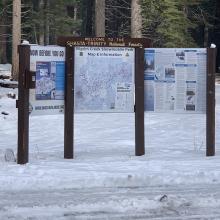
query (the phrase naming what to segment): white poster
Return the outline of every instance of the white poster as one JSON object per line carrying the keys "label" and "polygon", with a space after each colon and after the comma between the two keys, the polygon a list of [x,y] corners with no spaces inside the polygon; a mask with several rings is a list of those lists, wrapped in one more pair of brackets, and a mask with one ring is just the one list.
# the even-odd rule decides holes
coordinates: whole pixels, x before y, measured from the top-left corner
{"label": "white poster", "polygon": [[200,49],[180,48],[176,49],[172,48],[152,48],[145,50],[145,111],[164,112],[173,112],[180,113],[187,112],[204,113],[206,110],[206,63],[207,52],[205,48]]}
{"label": "white poster", "polygon": [[30,89],[29,107],[30,115],[35,115],[56,114],[63,113],[64,107],[64,87],[65,81],[64,83],[65,77],[65,48],[57,46],[44,46],[32,45],[30,48],[30,70],[36,72],[36,78],[35,76],[36,84],[36,89]]}
{"label": "white poster", "polygon": [[134,112],[134,84],[135,50],[132,48],[104,47],[75,47],[75,69],[74,73],[75,103],[75,112]]}

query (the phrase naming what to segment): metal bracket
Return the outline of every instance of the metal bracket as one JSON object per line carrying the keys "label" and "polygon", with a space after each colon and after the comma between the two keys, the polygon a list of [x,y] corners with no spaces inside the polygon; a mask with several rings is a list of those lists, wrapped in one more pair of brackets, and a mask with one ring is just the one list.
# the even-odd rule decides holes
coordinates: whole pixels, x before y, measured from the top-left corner
{"label": "metal bracket", "polygon": [[20,107],[19,106],[19,100],[16,100],[16,108]]}
{"label": "metal bracket", "polygon": [[34,71],[26,70],[25,73],[25,88],[28,89],[33,89],[37,86],[35,85],[36,79],[36,72]]}

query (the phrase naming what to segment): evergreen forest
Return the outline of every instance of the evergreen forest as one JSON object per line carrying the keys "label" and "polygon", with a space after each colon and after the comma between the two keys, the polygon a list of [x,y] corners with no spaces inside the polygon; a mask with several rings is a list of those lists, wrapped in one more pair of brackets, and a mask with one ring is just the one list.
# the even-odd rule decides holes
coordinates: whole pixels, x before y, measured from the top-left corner
{"label": "evergreen forest", "polygon": [[[220,46],[220,0],[21,0],[21,40],[27,40],[31,43],[44,45],[55,44],[57,36],[64,35],[88,37],[98,36],[97,27],[102,26],[101,34],[107,37],[145,37],[151,39],[154,47],[208,47],[212,43]],[[0,63],[11,63],[12,55],[12,36],[13,0],[0,0]],[[140,7],[135,11],[139,12],[139,19],[135,20],[133,11],[136,7]],[[139,33],[135,35],[136,31],[135,27],[140,27]],[[97,13],[102,15],[97,17]]]}

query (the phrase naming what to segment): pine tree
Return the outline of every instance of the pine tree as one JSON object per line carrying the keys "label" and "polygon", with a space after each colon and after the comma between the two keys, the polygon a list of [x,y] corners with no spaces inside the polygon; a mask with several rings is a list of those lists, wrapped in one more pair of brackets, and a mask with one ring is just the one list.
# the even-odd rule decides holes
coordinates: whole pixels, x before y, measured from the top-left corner
{"label": "pine tree", "polygon": [[8,46],[11,42],[11,19],[9,15],[9,11],[10,12],[12,7],[12,3],[11,0],[3,0],[1,1],[0,2],[0,63],[5,63],[9,62],[9,57],[10,51],[8,50]]}
{"label": "pine tree", "polygon": [[220,1],[218,0],[216,0],[215,3],[215,7],[216,11],[215,16],[216,17],[214,25],[214,30],[213,32],[212,43],[213,41],[216,45],[218,49],[217,52],[217,60],[216,67],[217,67],[216,69],[219,74],[220,72],[220,48],[219,50],[220,46]]}
{"label": "pine tree", "polygon": [[196,22],[190,19],[189,14],[192,6],[198,6],[202,0],[175,0],[177,1],[169,0],[142,0],[143,15],[143,24],[144,28],[143,31],[144,35],[152,40],[154,46],[165,47],[192,47],[197,46],[196,42],[192,36],[192,32],[197,26]]}
{"label": "pine tree", "polygon": [[79,5],[81,9],[80,12],[80,17],[84,18],[82,19],[81,34],[82,36],[91,37],[95,35],[94,26],[94,3],[95,3],[94,1],[82,0],[80,4]]}
{"label": "pine tree", "polygon": [[142,32],[143,36],[151,40],[154,47],[155,46],[160,46],[164,43],[162,43],[162,38],[163,40],[161,33],[159,33],[158,29],[160,24],[161,25],[163,21],[163,15],[162,17],[163,7],[163,0],[142,0],[141,5],[142,3],[142,16],[143,28]]}
{"label": "pine tree", "polygon": [[[24,27],[24,33],[27,37],[26,38],[32,42],[44,45],[49,44],[55,44],[57,36],[62,35],[76,35],[80,32],[81,20],[73,13],[77,13],[77,10],[75,10],[78,6],[80,1],[78,0],[33,0],[31,2],[26,0],[26,8],[29,8],[30,13],[28,14],[29,19],[24,21],[25,26]],[[32,33],[30,36],[30,32]]]}
{"label": "pine tree", "polygon": [[214,30],[214,27],[215,21],[217,18],[215,16],[216,9],[215,4],[216,2],[212,0],[201,0],[199,4],[191,7],[190,16],[191,20],[192,20],[196,23],[198,27],[195,33],[195,37],[198,39],[199,45],[204,47],[208,47],[210,43],[212,34]]}
{"label": "pine tree", "polygon": [[117,0],[119,1],[111,0],[106,0],[106,32],[107,36],[112,37],[127,37],[131,36],[131,0]]}
{"label": "pine tree", "polygon": [[189,20],[185,11],[188,6],[187,3],[180,0],[172,1],[174,0],[165,0],[162,4],[163,9],[164,9],[161,15],[162,16],[162,20],[157,30],[158,32],[161,36],[161,42],[163,46],[168,47],[192,47],[196,46],[196,44],[189,31],[189,29],[194,27],[194,24]]}

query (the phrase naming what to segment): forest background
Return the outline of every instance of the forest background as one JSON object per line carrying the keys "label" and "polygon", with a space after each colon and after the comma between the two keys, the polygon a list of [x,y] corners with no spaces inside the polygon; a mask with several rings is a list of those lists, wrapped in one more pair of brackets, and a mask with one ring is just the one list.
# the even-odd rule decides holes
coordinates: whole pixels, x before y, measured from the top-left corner
{"label": "forest background", "polygon": [[[31,43],[43,45],[56,44],[56,40],[57,36],[63,35],[89,37],[99,36],[114,37],[145,37],[152,40],[153,47],[208,47],[212,43],[216,44],[220,48],[220,0],[21,0],[0,0],[0,63],[12,63],[13,59],[13,41],[19,40],[19,42],[25,39]],[[217,66],[220,66],[220,56],[218,53],[217,62]],[[13,11],[16,9],[21,11],[21,16]],[[21,29],[19,23],[13,21],[19,21],[19,15],[21,18]]]}

